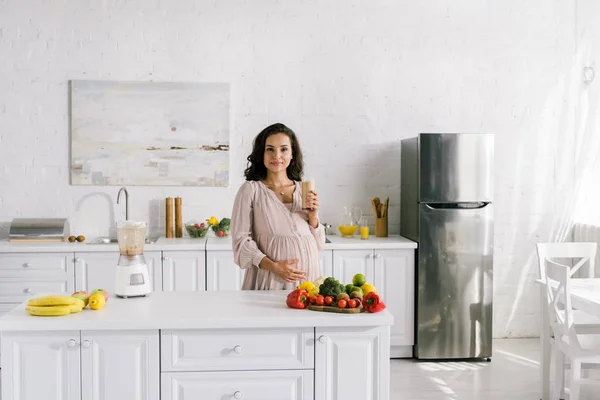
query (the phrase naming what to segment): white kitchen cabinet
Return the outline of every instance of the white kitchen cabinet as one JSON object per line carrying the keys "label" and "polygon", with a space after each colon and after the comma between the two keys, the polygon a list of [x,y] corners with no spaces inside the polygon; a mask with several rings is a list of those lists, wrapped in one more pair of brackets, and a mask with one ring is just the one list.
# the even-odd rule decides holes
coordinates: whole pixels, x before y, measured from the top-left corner
{"label": "white kitchen cabinet", "polygon": [[316,328],[315,371],[315,400],[344,400],[351,399],[372,400],[389,399],[389,348],[389,327],[379,327],[375,328]]}
{"label": "white kitchen cabinet", "polygon": [[[4,303],[0,303],[0,318],[11,310],[19,304]],[[2,365],[1,359],[2,361],[1,354],[1,347],[2,349],[1,342],[1,337],[2,335],[0,333],[0,369]],[[0,400],[1,398],[1,389],[0,391]]]}
{"label": "white kitchen cabinet", "polygon": [[[415,282],[414,271],[415,252],[411,250],[376,250],[374,257],[374,267],[375,277],[374,284],[387,307],[394,317],[394,324],[391,328],[390,337],[390,343],[392,347],[392,357],[412,357],[412,351],[411,347],[414,343],[414,286]],[[399,346],[410,346],[404,348]]]}
{"label": "white kitchen cabinet", "polygon": [[56,332],[13,332],[3,333],[3,352],[4,362],[3,366],[2,395],[3,399],[18,400],[81,400],[80,348],[80,331],[58,331]]}
{"label": "white kitchen cabinet", "polygon": [[374,275],[373,254],[373,250],[369,249],[370,250],[337,250],[333,251],[333,276],[342,283],[347,284],[352,283],[353,275],[360,273],[365,275],[367,282],[372,283],[375,281]]}
{"label": "white kitchen cabinet", "polygon": [[374,250],[334,250],[333,260],[334,264],[333,276],[341,282],[347,284],[351,283],[354,275],[358,273],[364,274],[368,283],[373,284],[384,301],[389,311],[394,315],[395,321],[391,329],[392,357],[412,357],[412,348],[414,341],[414,249],[390,249],[382,250],[376,249]]}
{"label": "white kitchen cabinet", "polygon": [[[84,290],[89,291],[100,288],[113,294],[115,287],[115,279],[119,252],[86,252],[84,253],[75,253],[74,261],[75,265],[75,290],[78,291]],[[160,251],[150,251],[144,253],[144,258],[147,264],[153,291],[162,291],[162,264]]]}
{"label": "white kitchen cabinet", "polygon": [[206,285],[205,251],[163,251],[163,291],[170,291],[189,290],[196,291],[206,291]]}
{"label": "white kitchen cabinet", "polygon": [[211,399],[220,400],[224,399],[263,400],[313,400],[314,396],[313,381],[313,370],[282,370],[280,371],[256,371],[206,372],[163,373],[161,379],[161,400],[182,400]]}
{"label": "white kitchen cabinet", "polygon": [[328,277],[333,275],[333,250],[324,250],[319,253],[319,259],[321,270],[321,276]]}
{"label": "white kitchen cabinet", "polygon": [[159,331],[81,331],[81,358],[82,400],[112,400],[117,399],[160,400],[159,380],[160,376],[159,353]]}
{"label": "white kitchen cabinet", "polygon": [[4,364],[2,394],[4,398],[14,400],[102,400],[123,399],[160,400],[159,377],[160,372],[158,331],[60,331],[58,332],[9,332],[4,334],[3,347],[6,359],[11,361]]}
{"label": "white kitchen cabinet", "polygon": [[233,251],[229,250],[206,250],[206,287],[207,291],[229,290],[240,290],[244,279],[244,270],[234,263],[234,258]]}

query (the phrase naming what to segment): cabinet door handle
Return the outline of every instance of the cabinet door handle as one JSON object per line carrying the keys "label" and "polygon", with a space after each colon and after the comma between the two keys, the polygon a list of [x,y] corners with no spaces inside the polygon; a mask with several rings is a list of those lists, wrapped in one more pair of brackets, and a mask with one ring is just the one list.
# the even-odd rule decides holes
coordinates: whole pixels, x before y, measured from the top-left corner
{"label": "cabinet door handle", "polygon": [[164,258],[163,256],[163,261],[170,261],[171,258],[166,256]]}
{"label": "cabinet door handle", "polygon": [[366,259],[372,259],[373,258],[373,254],[372,253],[367,255],[366,254]]}
{"label": "cabinet door handle", "polygon": [[235,399],[239,399],[238,400],[243,398],[243,396],[242,392],[238,391],[236,391],[233,396]]}
{"label": "cabinet door handle", "polygon": [[378,259],[381,258],[381,254],[379,253],[377,253],[373,256],[376,256],[374,257]]}
{"label": "cabinet door handle", "polygon": [[74,257],[74,262],[77,263],[78,263],[82,260],[78,257],[76,257],[75,259]]}
{"label": "cabinet door handle", "polygon": [[68,347],[73,348],[77,345],[77,343],[74,339],[70,339],[68,342]]}
{"label": "cabinet door handle", "polygon": [[326,343],[327,339],[328,338],[324,335],[321,335],[318,340],[319,340],[319,342],[323,344]]}
{"label": "cabinet door handle", "polygon": [[30,288],[26,288],[22,291],[25,293],[32,293],[32,289]]}
{"label": "cabinet door handle", "polygon": [[238,345],[236,345],[233,349],[233,351],[237,354],[241,354],[243,349],[242,350],[242,346]]}
{"label": "cabinet door handle", "polygon": [[89,348],[91,344],[92,343],[88,340],[84,340],[82,346],[85,348]]}
{"label": "cabinet door handle", "polygon": [[28,268],[32,266],[33,265],[29,262],[28,262],[24,264],[23,265],[24,268]]}

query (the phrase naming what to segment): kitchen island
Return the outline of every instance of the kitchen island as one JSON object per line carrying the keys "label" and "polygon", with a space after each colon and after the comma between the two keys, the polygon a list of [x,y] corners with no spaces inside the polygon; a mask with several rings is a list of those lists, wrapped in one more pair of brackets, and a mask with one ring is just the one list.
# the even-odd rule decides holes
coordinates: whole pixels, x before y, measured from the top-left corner
{"label": "kitchen island", "polygon": [[2,400],[144,399],[148,400],[233,399],[300,399],[307,400],[360,399],[389,400],[390,327],[394,317],[386,310],[380,313],[342,314],[293,309],[285,305],[286,291],[229,291],[207,292],[180,291],[176,292],[156,292],[145,298],[122,299],[111,297],[102,310],[89,310],[63,317],[34,317],[26,314],[24,302],[0,319],[0,333],[2,337]]}

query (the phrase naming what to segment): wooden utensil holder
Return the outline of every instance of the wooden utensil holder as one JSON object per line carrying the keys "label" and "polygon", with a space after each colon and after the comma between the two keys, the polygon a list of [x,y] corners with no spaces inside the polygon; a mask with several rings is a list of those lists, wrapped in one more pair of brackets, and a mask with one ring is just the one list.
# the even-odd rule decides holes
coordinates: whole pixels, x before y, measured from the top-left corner
{"label": "wooden utensil holder", "polygon": [[375,236],[378,237],[388,237],[388,220],[387,216],[385,217],[381,217],[383,218],[377,217],[375,219]]}

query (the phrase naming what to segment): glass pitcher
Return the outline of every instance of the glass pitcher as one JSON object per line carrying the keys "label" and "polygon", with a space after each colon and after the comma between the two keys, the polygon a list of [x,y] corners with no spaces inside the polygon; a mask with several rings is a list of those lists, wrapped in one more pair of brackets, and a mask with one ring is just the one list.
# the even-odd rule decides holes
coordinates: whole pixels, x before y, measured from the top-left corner
{"label": "glass pitcher", "polygon": [[342,237],[352,237],[355,233],[357,229],[357,225],[354,221],[354,219],[351,211],[348,210],[348,207],[343,207],[343,212],[340,218],[338,225],[338,229]]}

